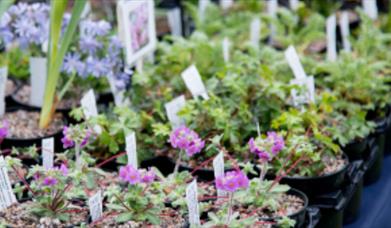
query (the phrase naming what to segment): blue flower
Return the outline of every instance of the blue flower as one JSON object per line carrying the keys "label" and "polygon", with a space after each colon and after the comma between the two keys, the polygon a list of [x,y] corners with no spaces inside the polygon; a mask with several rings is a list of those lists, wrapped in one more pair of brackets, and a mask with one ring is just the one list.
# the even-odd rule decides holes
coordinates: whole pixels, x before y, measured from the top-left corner
{"label": "blue flower", "polygon": [[94,37],[87,35],[83,36],[82,36],[79,42],[80,50],[84,53],[86,53],[90,55],[94,55],[97,51],[98,49],[102,48],[102,44],[97,40]]}
{"label": "blue flower", "polygon": [[65,57],[64,59],[62,71],[68,73],[66,74],[71,74],[76,73],[79,75],[84,75],[85,68],[85,64],[81,61],[80,60],[80,55],[77,53],[71,54],[73,53],[68,53]]}
{"label": "blue flower", "polygon": [[89,36],[94,37],[101,36],[106,36],[109,32],[111,28],[111,26],[107,21],[103,20],[101,20],[96,22],[91,20],[85,20],[80,23],[81,30],[82,36]]}
{"label": "blue flower", "polygon": [[98,78],[103,76],[107,76],[111,71],[112,65],[109,59],[105,58],[101,59],[100,60],[91,56],[90,55],[87,59],[86,66],[86,71],[88,74]]}

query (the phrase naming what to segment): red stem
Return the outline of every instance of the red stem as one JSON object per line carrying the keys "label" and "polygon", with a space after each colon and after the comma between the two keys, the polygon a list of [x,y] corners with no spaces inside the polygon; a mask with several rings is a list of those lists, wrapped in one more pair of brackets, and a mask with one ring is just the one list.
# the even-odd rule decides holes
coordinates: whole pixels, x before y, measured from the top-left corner
{"label": "red stem", "polygon": [[126,154],[126,151],[125,151],[123,152],[122,152],[107,159],[100,163],[95,166],[97,168],[99,168],[109,162],[113,160]]}
{"label": "red stem", "polygon": [[30,192],[35,196],[36,196],[36,193],[32,190],[30,186],[27,182],[19,173],[16,168],[12,165],[12,168],[18,177],[20,181],[21,180]]}

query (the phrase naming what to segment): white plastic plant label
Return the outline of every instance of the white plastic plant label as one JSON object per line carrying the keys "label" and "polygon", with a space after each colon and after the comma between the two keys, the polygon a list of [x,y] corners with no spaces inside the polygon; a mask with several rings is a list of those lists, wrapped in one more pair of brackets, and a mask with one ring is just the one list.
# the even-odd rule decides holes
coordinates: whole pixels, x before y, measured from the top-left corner
{"label": "white plastic plant label", "polygon": [[378,14],[377,1],[375,0],[362,0],[362,4],[364,11],[371,19],[376,20],[378,18]]}
{"label": "white plastic plant label", "polygon": [[110,88],[114,98],[114,102],[116,106],[120,107],[124,105],[124,99],[125,90],[119,90],[116,85],[115,79],[112,77],[108,76],[107,78],[109,82]]}
{"label": "white plastic plant label", "polygon": [[165,104],[165,108],[167,115],[168,118],[171,124],[174,129],[185,123],[184,119],[179,117],[177,114],[181,109],[185,106],[186,102],[184,95],[182,95],[177,97],[171,101]]}
{"label": "white plastic plant label", "polygon": [[5,105],[6,107],[5,100],[5,94],[7,79],[8,72],[8,68],[6,67],[0,67],[0,116],[3,116],[5,112]]}
{"label": "white plastic plant label", "polygon": [[340,24],[342,38],[343,46],[344,51],[349,52],[351,52],[351,45],[349,39],[350,34],[349,23],[349,18],[348,13],[347,11],[343,11],[340,16],[339,24]]}
{"label": "white plastic plant label", "polygon": [[[267,3],[267,9],[268,13],[271,18],[275,18],[276,17],[277,7],[278,9],[278,4],[277,0],[268,0]],[[270,25],[270,41],[271,41],[275,33],[275,28],[272,22]]]}
{"label": "white plastic plant label", "polygon": [[289,0],[289,5],[290,9],[294,10],[298,9],[299,5],[299,0]]}
{"label": "white plastic plant label", "polygon": [[98,192],[91,197],[89,198],[88,203],[90,214],[92,222],[94,222],[101,218],[103,213],[102,194],[100,190]]}
{"label": "white plastic plant label", "polygon": [[167,12],[167,17],[171,32],[171,35],[176,36],[182,36],[182,30],[181,15],[181,11],[179,7],[175,7]]}
{"label": "white plastic plant label", "polygon": [[5,162],[3,156],[0,156],[0,210],[2,210],[17,202],[15,195],[12,189],[7,170]]}
{"label": "white plastic plant label", "polygon": [[[224,175],[224,157],[223,152],[220,152],[213,160],[213,162],[214,176],[216,180],[216,178]],[[223,197],[227,195],[227,192],[223,191],[224,190],[217,189],[217,193],[218,197]]]}
{"label": "white plastic plant label", "polygon": [[191,93],[193,97],[202,96],[205,100],[209,99],[205,86],[197,69],[195,65],[192,65],[182,72],[181,76],[185,83],[187,88],[188,88]]}
{"label": "white plastic plant label", "polygon": [[45,93],[46,84],[47,78],[47,60],[46,58],[38,57],[31,57],[29,61],[30,61],[30,83],[31,89],[30,100],[29,100],[31,105],[35,106],[40,107],[43,105],[43,101]]}
{"label": "white plastic plant label", "polygon": [[313,76],[310,76],[303,79],[295,79],[291,80],[291,84],[293,85],[297,85],[303,88],[303,90],[299,91],[295,89],[292,90],[291,93],[293,100],[294,107],[295,106],[299,106],[303,104],[310,103],[314,103],[315,101],[315,87],[314,80]]}
{"label": "white plastic plant label", "polygon": [[52,137],[50,138],[48,138],[42,139],[42,158],[43,164],[42,164],[45,169],[48,170],[52,168],[53,168],[54,160],[54,138]]}
{"label": "white plastic plant label", "polygon": [[222,9],[225,10],[229,9],[234,3],[234,1],[232,0],[220,0],[219,3]]}
{"label": "white plastic plant label", "polygon": [[337,59],[336,40],[336,18],[335,13],[327,18],[326,24],[327,36],[327,60],[331,61],[335,61]]}
{"label": "white plastic plant label", "polygon": [[131,133],[127,135],[125,139],[126,143],[126,149],[128,160],[128,165],[132,165],[133,167],[137,169],[138,167],[137,158],[137,154],[136,137],[135,132],[131,132]]}
{"label": "white plastic plant label", "polygon": [[259,48],[260,38],[261,26],[261,22],[259,18],[255,18],[251,21],[250,28],[250,43],[255,47],[258,49]]}
{"label": "white plastic plant label", "polygon": [[198,201],[197,182],[198,181],[194,180],[187,186],[186,191],[186,199],[188,210],[189,218],[189,222],[191,226],[196,226],[196,227],[200,226],[200,218]]}
{"label": "white plastic plant label", "polygon": [[292,45],[288,47],[284,54],[285,54],[285,58],[287,61],[290,67],[291,68],[296,79],[302,79],[306,78],[306,74],[303,67],[301,63],[298,55],[294,47]]}
{"label": "white plastic plant label", "polygon": [[200,21],[203,21],[205,16],[205,12],[207,7],[210,3],[210,0],[199,0],[198,3],[198,14]]}
{"label": "white plastic plant label", "polygon": [[[87,119],[98,116],[98,113],[97,108],[95,95],[93,89],[91,89],[82,97],[81,102],[80,102],[83,109],[84,114]],[[95,127],[94,125],[94,131],[99,134],[100,134],[102,130],[100,126],[96,125]]]}
{"label": "white plastic plant label", "polygon": [[229,54],[230,41],[229,40],[227,37],[225,37],[222,42],[223,57],[225,62],[229,62],[230,57]]}

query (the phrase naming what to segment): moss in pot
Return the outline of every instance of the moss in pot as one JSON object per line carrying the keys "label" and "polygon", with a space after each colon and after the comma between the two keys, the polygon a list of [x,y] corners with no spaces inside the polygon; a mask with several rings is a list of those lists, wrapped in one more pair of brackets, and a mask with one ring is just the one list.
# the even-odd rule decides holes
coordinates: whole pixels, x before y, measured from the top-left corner
{"label": "moss in pot", "polygon": [[39,128],[39,121],[40,113],[33,111],[29,111],[22,109],[8,109],[2,118],[2,120],[8,122],[8,134],[4,139],[2,144],[2,148],[8,149],[14,147],[28,147],[34,145],[40,147],[42,139],[49,137],[54,137],[55,141],[55,147],[59,149],[61,148],[62,129],[66,123],[66,121],[61,113],[56,113],[52,122],[47,128],[43,129]]}

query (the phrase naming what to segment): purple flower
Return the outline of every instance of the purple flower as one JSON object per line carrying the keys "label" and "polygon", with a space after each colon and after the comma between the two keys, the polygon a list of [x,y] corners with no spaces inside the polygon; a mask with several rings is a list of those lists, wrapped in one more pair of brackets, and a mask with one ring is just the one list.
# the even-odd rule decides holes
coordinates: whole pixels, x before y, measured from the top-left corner
{"label": "purple flower", "polygon": [[109,59],[105,58],[100,60],[92,57],[91,56],[87,58],[87,67],[86,69],[87,73],[97,78],[101,77],[106,76],[110,73],[111,69],[111,64]]}
{"label": "purple flower", "polygon": [[132,185],[134,185],[141,182],[141,176],[139,171],[132,166],[130,165],[126,165],[128,166],[121,167],[119,172],[119,176],[123,181],[127,182]]}
{"label": "purple flower", "polygon": [[224,175],[216,178],[215,182],[218,189],[231,192],[234,192],[241,188],[243,188],[244,189],[248,187],[249,183],[249,181],[247,177],[242,171],[238,170],[236,171],[232,171],[228,172]]}
{"label": "purple flower", "polygon": [[281,151],[285,146],[284,139],[275,132],[268,132],[266,138],[259,137],[255,139],[251,138],[248,143],[249,144],[250,152],[257,154],[260,159],[264,161],[269,161]]}
{"label": "purple flower", "polygon": [[179,148],[177,149],[185,150],[187,154],[189,157],[200,152],[204,147],[205,146],[205,142],[199,138],[198,134],[184,126],[181,126],[173,131],[170,136],[170,141],[173,148]]}
{"label": "purple flower", "polygon": [[83,75],[85,70],[85,65],[80,59],[80,54],[76,53],[68,53],[65,57],[64,59],[63,68],[62,70],[67,73],[69,74],[76,73],[79,75]]}
{"label": "purple flower", "polygon": [[186,152],[189,157],[193,156],[193,155],[198,153],[204,148],[205,144],[205,142],[199,138],[196,138],[191,142],[186,150]]}
{"label": "purple flower", "polygon": [[94,55],[97,51],[99,49],[103,47],[102,43],[101,43],[94,37],[89,35],[85,35],[80,38],[79,44],[80,50],[84,53],[91,55]]}
{"label": "purple flower", "polygon": [[91,134],[91,130],[81,125],[72,125],[68,127],[64,125],[63,132],[63,138],[61,139],[64,148],[69,148],[75,146],[76,143],[80,144],[81,147],[85,146],[90,138]]}
{"label": "purple flower", "polygon": [[50,176],[46,176],[48,177],[45,177],[42,183],[43,185],[48,186],[52,186],[56,185],[58,181],[57,180],[56,178]]}
{"label": "purple flower", "polygon": [[67,176],[69,172],[69,171],[66,165],[65,164],[61,164],[61,165],[59,169],[60,173],[61,172],[63,176]]}
{"label": "purple flower", "polygon": [[64,149],[65,148],[69,148],[74,146],[74,142],[73,141],[68,135],[68,129],[70,129],[66,126],[65,125],[63,129],[63,133],[64,137],[61,140],[63,144]]}
{"label": "purple flower", "polygon": [[0,141],[1,141],[8,135],[8,131],[9,125],[8,121],[4,120],[3,120],[0,127]]}
{"label": "purple flower", "polygon": [[154,171],[150,169],[147,170],[149,171],[143,170],[142,173],[141,182],[144,183],[148,183],[146,184],[153,182],[155,179],[156,175]]}

